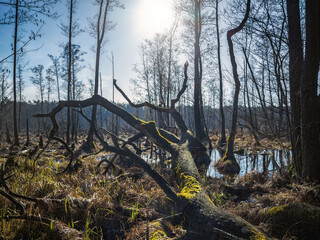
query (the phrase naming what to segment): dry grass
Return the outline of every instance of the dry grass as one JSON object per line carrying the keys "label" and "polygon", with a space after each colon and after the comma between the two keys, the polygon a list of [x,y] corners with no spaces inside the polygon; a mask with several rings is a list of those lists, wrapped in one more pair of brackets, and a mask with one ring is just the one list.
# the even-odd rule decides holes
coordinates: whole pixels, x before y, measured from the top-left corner
{"label": "dry grass", "polygon": [[[212,199],[215,204],[245,219],[249,222],[263,229],[268,233],[271,233],[275,223],[271,221],[266,213],[273,207],[288,204],[308,204],[320,207],[320,185],[310,184],[299,184],[293,179],[276,176],[269,178],[260,173],[252,173],[238,180],[238,182],[231,186],[219,179],[209,180],[207,189],[211,194]],[[292,233],[291,231],[296,229],[283,223],[285,227],[279,232],[273,233],[282,239],[301,239],[300,233],[308,230],[308,226],[303,225],[299,227],[299,232]],[[230,195],[229,187],[239,190],[231,193]],[[245,199],[239,199],[239,196],[245,196]],[[315,234],[313,239],[317,239]],[[301,220],[296,219],[297,223]],[[291,220],[295,223],[294,219]],[[318,215],[320,217],[320,211]]]}
{"label": "dry grass", "polygon": [[[77,239],[145,239],[157,233],[169,236],[164,238],[177,238],[185,234],[185,228],[183,220],[178,217],[170,217],[175,214],[172,205],[158,186],[147,174],[141,174],[141,169],[136,167],[124,168],[122,173],[117,173],[108,178],[103,174],[102,165],[99,170],[96,167],[99,155],[81,155],[80,158],[83,164],[77,171],[61,174],[68,164],[69,158],[67,152],[57,144],[51,144],[34,166],[34,161],[24,156],[15,155],[14,165],[10,166],[6,176],[12,176],[6,182],[11,191],[24,196],[40,199],[42,200],[37,202],[27,201],[16,198],[23,204],[27,215],[39,217],[39,220],[14,219],[9,220],[3,219],[0,223],[0,239]],[[320,185],[298,184],[288,176],[281,178],[275,176],[271,178],[259,173],[252,173],[240,178],[234,185],[229,185],[220,179],[206,179],[206,188],[213,202],[217,205],[239,216],[269,232],[272,226],[265,213],[272,207],[290,203],[305,203],[320,206]],[[2,217],[19,215],[19,211],[13,203],[6,198],[0,195],[0,211]],[[238,149],[255,147],[251,136],[237,134]],[[0,163],[4,164],[10,151],[7,145],[1,145]],[[264,140],[260,141],[264,146],[275,148],[277,143]],[[295,239],[290,235],[285,235],[284,239]],[[49,219],[49,222],[39,221],[40,218]],[[38,142],[35,138],[30,149]],[[219,138],[211,137],[217,142]],[[164,176],[169,174],[163,172]],[[288,143],[283,142],[283,146]]]}
{"label": "dry grass", "polygon": [[[34,161],[22,156],[14,156],[14,165],[7,171],[6,176],[13,175],[6,182],[11,191],[20,195],[42,200],[37,203],[16,198],[24,207],[27,214],[53,220],[50,224],[43,222],[23,219],[7,220],[0,221],[0,239],[115,239],[134,238],[133,232],[146,222],[170,215],[173,211],[172,205],[158,186],[147,174],[137,174],[142,171],[135,167],[128,168],[120,175],[107,178],[103,173],[102,165],[100,169],[96,169],[98,155],[92,155],[82,159],[82,167],[75,172],[63,174],[59,173],[68,165],[68,153],[58,145],[52,144],[41,156],[34,166]],[[8,216],[19,215],[19,211],[13,203],[6,198],[0,195],[0,206],[1,216]],[[9,151],[8,146],[2,146],[1,155],[7,155]],[[144,234],[142,228],[136,236]],[[2,158],[0,163],[5,163],[6,158]]]}

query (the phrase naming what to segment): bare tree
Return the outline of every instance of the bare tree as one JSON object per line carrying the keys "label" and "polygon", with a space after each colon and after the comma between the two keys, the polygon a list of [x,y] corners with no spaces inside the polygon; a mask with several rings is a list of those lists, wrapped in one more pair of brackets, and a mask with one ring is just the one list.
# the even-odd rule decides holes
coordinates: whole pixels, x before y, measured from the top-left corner
{"label": "bare tree", "polygon": [[[74,0],[70,0],[69,15],[69,25],[68,44],[68,72],[67,91],[67,100],[70,100],[71,90],[71,64],[72,66],[71,59],[71,55],[72,37],[72,31],[73,19],[73,15],[74,7],[73,9]],[[66,134],[67,144],[71,143],[70,142],[70,108],[68,108],[67,111],[67,125]]]}
{"label": "bare tree", "polygon": [[14,136],[14,145],[19,145],[18,129],[17,120],[17,102],[16,83],[16,76],[17,56],[17,47],[18,33],[19,7],[19,2],[20,1],[16,0],[15,7],[15,21],[14,40],[14,45],[13,49],[14,53],[13,70],[13,116]]}
{"label": "bare tree", "polygon": [[229,49],[230,58],[232,66],[233,74],[235,85],[235,89],[233,101],[232,122],[231,130],[228,139],[227,144],[227,148],[224,157],[217,162],[215,166],[222,173],[232,175],[236,175],[240,172],[240,167],[236,160],[234,156],[234,141],[236,133],[237,124],[238,118],[238,104],[240,88],[240,84],[234,52],[233,43],[231,38],[237,33],[242,30],[249,16],[251,0],[248,0],[245,15],[241,23],[236,28],[232,29],[227,32],[227,37]]}
{"label": "bare tree", "polygon": [[216,26],[217,46],[218,59],[219,75],[219,104],[221,123],[221,133],[220,146],[222,146],[226,144],[225,123],[225,119],[223,105],[223,80],[222,75],[221,56],[221,50],[219,24],[219,0],[216,0],[215,12],[216,14]]}
{"label": "bare tree", "polygon": [[51,96],[53,92],[53,88],[55,80],[55,73],[53,68],[51,67],[49,67],[46,71],[46,75],[45,80],[46,78],[46,84],[45,84],[47,92],[47,111],[49,109],[49,105],[52,100],[51,101]]}
{"label": "bare tree", "polygon": [[[95,68],[94,91],[94,95],[98,95],[99,81],[99,77],[100,59],[102,48],[103,43],[105,36],[106,31],[113,29],[115,25],[107,21],[108,13],[117,7],[123,7],[118,0],[96,0],[96,3],[99,4],[99,9],[97,18],[96,22],[91,21],[91,29],[93,29],[93,34],[96,39],[96,51]],[[94,105],[92,111],[91,122],[89,131],[86,143],[89,148],[93,147],[93,134],[94,134],[93,130],[96,126],[96,117],[97,107],[98,106]]]}
{"label": "bare tree", "polygon": [[195,131],[197,138],[203,142],[208,141],[208,137],[205,130],[205,120],[203,110],[202,87],[202,74],[203,74],[201,54],[200,46],[200,42],[202,27],[201,4],[201,0],[194,0],[194,58],[194,111],[195,127]]}
{"label": "bare tree", "polygon": [[0,65],[0,71],[1,69],[0,78],[0,94],[1,92],[0,99],[0,131],[2,131],[3,125],[6,120],[8,120],[4,117],[6,116],[5,112],[5,108],[7,105],[10,98],[9,97],[9,85],[8,80],[9,70],[5,68]]}
{"label": "bare tree", "polygon": [[[30,77],[31,82],[38,88],[38,91],[40,95],[41,112],[43,113],[44,111],[44,103],[45,85],[44,78],[43,74],[44,66],[40,64],[31,68],[31,73],[32,71],[33,76]],[[42,127],[39,122],[39,131],[43,126],[43,121],[42,123]]]}
{"label": "bare tree", "polygon": [[59,84],[60,69],[59,58],[54,56],[50,54],[48,54],[48,57],[51,59],[52,63],[52,71],[53,71],[56,83],[56,87],[58,96],[58,101],[62,100],[61,99],[60,94],[60,82]]}
{"label": "bare tree", "polygon": [[18,79],[17,88],[18,86],[19,100],[18,117],[18,130],[20,134],[21,128],[21,114],[22,108],[23,94],[23,90],[25,83],[24,85],[23,76],[23,72],[22,68],[23,68],[21,64],[19,64],[17,69],[18,71],[17,77]]}
{"label": "bare tree", "polygon": [[[17,59],[17,55],[18,51],[23,52],[23,47],[18,48],[17,44],[18,42],[18,27],[20,23],[27,21],[31,22],[38,26],[44,22],[39,18],[38,13],[45,16],[50,17],[56,17],[55,13],[50,13],[49,9],[58,1],[56,0],[28,1],[22,1],[16,0],[14,4],[13,1],[7,2],[1,2],[0,5],[8,6],[9,7],[13,7],[15,12],[14,17],[9,14],[5,14],[6,18],[2,19],[3,23],[8,24],[14,23],[15,27],[14,27],[13,58],[13,117],[14,139],[14,145],[19,145],[18,131],[17,116],[17,87],[16,81]],[[33,38],[34,40],[36,35],[33,32]],[[25,46],[29,41],[23,45]],[[11,20],[14,19],[14,21]]]}

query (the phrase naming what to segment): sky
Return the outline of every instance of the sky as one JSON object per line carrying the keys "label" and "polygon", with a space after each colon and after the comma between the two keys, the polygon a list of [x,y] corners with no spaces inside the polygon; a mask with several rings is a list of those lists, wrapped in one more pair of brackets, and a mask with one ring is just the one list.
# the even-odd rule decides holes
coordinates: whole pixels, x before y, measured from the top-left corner
{"label": "sky", "polygon": [[[151,38],[157,33],[162,33],[173,23],[174,13],[172,7],[172,0],[123,0],[126,9],[118,9],[111,13],[109,19],[117,24],[116,29],[107,33],[108,42],[103,48],[104,53],[101,57],[101,61],[100,68],[103,81],[103,96],[109,99],[112,99],[112,75],[111,52],[113,52],[115,64],[115,77],[119,86],[130,96],[133,96],[130,86],[130,79],[134,77],[133,65],[139,62],[138,48],[144,39]],[[24,62],[29,62],[24,70],[24,78],[26,82],[23,94],[27,100],[33,100],[38,99],[36,87],[29,81],[31,73],[30,68],[39,64],[43,64],[47,68],[51,63],[48,54],[59,55],[61,51],[58,43],[66,43],[67,39],[61,32],[58,25],[62,22],[67,23],[68,19],[68,9],[66,5],[66,1],[61,1],[55,8],[60,15],[59,19],[54,20],[44,18],[46,23],[41,30],[42,36],[29,44],[25,50],[29,51],[24,58]],[[74,43],[81,45],[81,49],[88,53],[84,56],[84,60],[85,69],[79,74],[79,78],[83,80],[87,85],[88,78],[94,78],[94,72],[89,69],[95,67],[95,55],[91,49],[95,45],[95,40],[87,31],[80,34],[74,39]],[[97,6],[93,5],[92,1],[84,0],[79,0],[79,5],[76,11],[75,18],[79,21],[81,28],[88,31],[88,17],[93,17],[97,12]],[[13,42],[14,25],[0,25],[0,60],[12,53],[11,46]],[[27,24],[21,27],[26,30],[26,35],[33,29],[35,32],[35,26],[31,26]],[[124,101],[120,94],[115,94],[115,101],[120,102]],[[0,5],[0,14],[4,12],[4,8]],[[12,68],[9,63],[8,67]]]}

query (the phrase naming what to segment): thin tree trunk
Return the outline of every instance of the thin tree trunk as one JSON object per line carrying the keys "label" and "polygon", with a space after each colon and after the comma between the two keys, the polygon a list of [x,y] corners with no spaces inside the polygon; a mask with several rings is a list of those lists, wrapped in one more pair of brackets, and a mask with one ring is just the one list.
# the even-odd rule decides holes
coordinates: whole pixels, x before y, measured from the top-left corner
{"label": "thin tree trunk", "polygon": [[236,133],[237,122],[238,114],[238,104],[240,88],[240,83],[237,70],[237,64],[236,64],[234,52],[232,40],[232,36],[242,30],[249,16],[251,0],[248,0],[247,3],[246,12],[244,18],[238,27],[232,29],[227,32],[227,37],[230,55],[231,64],[232,64],[233,75],[235,83],[235,89],[233,106],[232,117],[232,124],[231,129],[227,143],[227,148],[224,157],[217,162],[215,166],[220,173],[229,175],[233,176],[238,174],[240,170],[240,167],[235,158],[234,153],[234,141]]}
{"label": "thin tree trunk", "polygon": [[223,105],[223,80],[222,76],[221,57],[220,41],[219,24],[219,13],[218,15],[219,8],[218,6],[219,0],[216,0],[216,24],[217,44],[218,56],[219,76],[219,89],[220,93],[219,98],[219,105],[221,121],[221,133],[220,146],[222,146],[226,144],[225,125],[225,119]]}
{"label": "thin tree trunk", "polygon": [[19,65],[18,68],[18,76],[19,80],[18,84],[19,94],[19,102],[18,119],[18,131],[20,135],[21,131],[21,117],[22,101],[22,72],[21,65]]}
{"label": "thin tree trunk", "polygon": [[[69,20],[69,32],[68,51],[68,83],[67,91],[68,91],[67,95],[67,99],[70,100],[71,100],[71,66],[72,59],[71,61],[72,53],[72,26],[73,8],[73,0],[70,0],[70,10],[69,15],[70,13]],[[70,123],[71,118],[70,113],[70,108],[68,108],[67,111],[67,122],[66,137],[66,141],[68,145],[70,142],[70,129],[71,121]]]}
{"label": "thin tree trunk", "polygon": [[60,92],[59,79],[59,75],[58,68],[59,67],[55,66],[55,73],[56,77],[57,89],[58,99],[59,103],[61,99],[60,96]]}
{"label": "thin tree trunk", "polygon": [[[96,30],[97,36],[97,43],[96,56],[95,77],[94,91],[94,95],[98,95],[99,79],[99,71],[100,59],[101,45],[103,41],[104,36],[106,27],[106,20],[109,4],[109,0],[107,0],[103,15],[103,17],[102,14],[104,1],[102,0],[101,0],[100,5],[98,18],[97,23],[97,32]],[[94,132],[93,132],[96,127],[97,122],[96,117],[97,109],[97,105],[94,105],[92,109],[91,123],[87,139],[87,146],[91,148],[92,146],[93,148],[93,136]],[[101,16],[102,16],[102,30],[100,25],[101,23]]]}
{"label": "thin tree trunk", "polygon": [[29,133],[29,121],[27,117],[26,122],[26,135],[27,137],[26,146],[29,146],[30,142]]}
{"label": "thin tree trunk", "polygon": [[[87,143],[89,147],[93,147],[93,136],[94,132],[93,131],[96,127],[96,121],[97,105],[93,105],[92,110],[91,122],[89,131],[87,139]],[[100,53],[100,44],[98,39],[97,46],[96,61],[95,78],[95,82],[94,95],[98,95],[98,88],[99,82],[98,84],[99,74],[98,76],[99,71]]]}
{"label": "thin tree trunk", "polygon": [[[100,105],[100,127],[103,127],[103,117],[102,112],[102,108]],[[102,84],[102,80],[101,71],[100,74],[100,95],[102,96],[103,95]]]}
{"label": "thin tree trunk", "polygon": [[[76,91],[76,86],[75,79],[76,81],[75,77],[76,79],[75,72],[75,68],[74,66],[75,62],[73,58],[72,61],[72,99],[75,100],[76,100],[76,95],[75,97]],[[75,111],[72,111],[72,116],[71,114],[72,120],[71,118],[72,126],[72,140],[74,143],[75,139],[76,124],[75,120],[76,122],[76,118],[75,114],[76,115]]]}
{"label": "thin tree trunk", "polygon": [[232,120],[232,124],[230,133],[228,141],[228,151],[233,154],[234,144],[234,140],[236,132],[237,121],[238,113],[238,103],[240,87],[240,83],[238,74],[237,69],[237,65],[235,59],[233,44],[231,39],[233,35],[234,35],[241,30],[244,26],[247,20],[249,15],[250,7],[251,0],[247,0],[247,6],[246,13],[244,18],[238,27],[228,31],[227,36],[228,43],[230,54],[230,58],[232,66],[234,80],[235,82],[235,89],[233,107]]}
{"label": "thin tree trunk", "polygon": [[18,24],[18,20],[19,6],[19,2],[20,1],[16,0],[16,4],[15,9],[16,10],[15,15],[15,22],[14,41],[14,50],[13,48],[14,54],[13,73],[13,93],[14,97],[13,108],[13,117],[14,135],[14,145],[18,146],[19,144],[18,130],[17,123],[17,101],[16,82],[16,75],[17,55],[17,44]]}

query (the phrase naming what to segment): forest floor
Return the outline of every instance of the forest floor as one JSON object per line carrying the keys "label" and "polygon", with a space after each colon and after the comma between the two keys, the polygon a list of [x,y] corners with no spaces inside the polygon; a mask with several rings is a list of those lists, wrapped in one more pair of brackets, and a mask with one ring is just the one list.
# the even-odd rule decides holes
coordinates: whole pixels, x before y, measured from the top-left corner
{"label": "forest floor", "polygon": [[[37,154],[42,151],[35,148],[39,142],[38,136],[33,136],[30,146],[22,148],[10,148],[8,144],[2,142],[0,148],[0,163],[2,167],[0,179],[0,212],[2,220],[0,224],[0,239],[170,239],[176,239],[182,237],[185,233],[185,222],[180,213],[175,212],[170,200],[165,195],[155,182],[145,173],[129,161],[123,164],[119,161],[105,174],[106,161],[99,166],[99,162],[105,158],[111,159],[112,154],[108,155],[104,152],[99,152],[100,146],[96,146],[92,153],[79,153],[78,158],[81,162],[76,169],[62,174],[69,162],[69,154],[61,144],[54,142],[48,146],[36,161]],[[281,175],[274,175],[253,172],[242,177],[231,183],[222,179],[203,176],[208,194],[216,205],[243,218],[263,230],[271,236],[281,239],[320,239],[319,227],[320,211],[320,186],[315,184],[297,182],[291,170],[285,169]],[[239,133],[235,142],[238,149],[257,149],[255,142],[251,136]],[[274,140],[262,139],[259,149],[280,148],[290,148],[289,144],[283,139]],[[161,169],[157,162],[151,162],[152,166],[156,169],[173,185],[170,168]],[[212,136],[212,142],[216,144],[218,137]],[[19,209],[19,205],[23,207],[24,213]],[[5,193],[9,194],[12,198],[5,197]]]}

